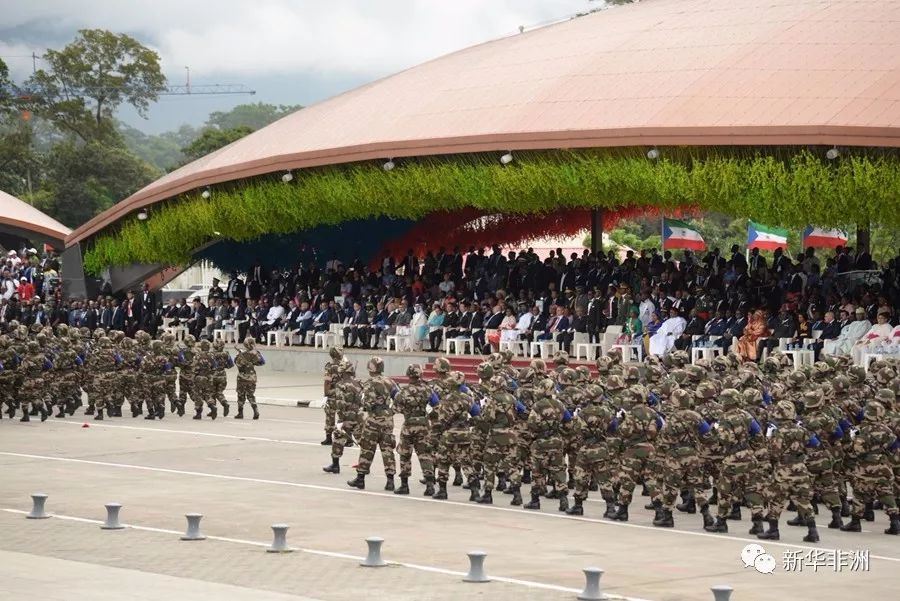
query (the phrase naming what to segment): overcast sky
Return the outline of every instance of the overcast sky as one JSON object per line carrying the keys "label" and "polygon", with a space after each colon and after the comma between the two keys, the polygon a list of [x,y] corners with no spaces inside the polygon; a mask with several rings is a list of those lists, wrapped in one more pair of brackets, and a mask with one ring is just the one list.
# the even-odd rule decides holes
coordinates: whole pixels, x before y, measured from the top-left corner
{"label": "overcast sky", "polygon": [[122,119],[147,132],[157,133],[185,123],[200,124],[212,110],[226,110],[238,103],[259,101],[280,104],[309,104],[418,63],[470,45],[516,32],[519,25],[532,26],[594,7],[586,0],[152,0],[0,0],[0,52],[18,82],[31,73],[31,51],[41,54],[48,48],[59,48],[72,40],[79,28],[101,28],[128,33],[160,54],[164,71],[171,83],[184,83],[186,66],[190,66],[192,83],[244,83],[257,91],[256,96],[165,97],[153,108],[147,122],[125,110]]}

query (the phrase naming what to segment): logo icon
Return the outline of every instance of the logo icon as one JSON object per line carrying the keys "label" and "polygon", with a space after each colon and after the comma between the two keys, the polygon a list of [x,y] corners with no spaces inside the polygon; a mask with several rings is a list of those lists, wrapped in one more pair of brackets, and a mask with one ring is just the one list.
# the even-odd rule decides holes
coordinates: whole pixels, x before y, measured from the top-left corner
{"label": "logo icon", "polygon": [[741,553],[741,560],[745,568],[752,567],[758,572],[764,574],[769,574],[773,573],[776,567],[776,561],[773,555],[767,553],[763,547],[758,544],[752,543],[745,546]]}

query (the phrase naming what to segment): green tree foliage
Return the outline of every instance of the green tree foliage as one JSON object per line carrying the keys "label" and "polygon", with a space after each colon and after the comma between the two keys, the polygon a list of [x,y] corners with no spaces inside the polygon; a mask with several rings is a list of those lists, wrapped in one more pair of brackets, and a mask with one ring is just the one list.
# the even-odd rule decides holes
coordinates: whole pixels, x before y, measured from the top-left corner
{"label": "green tree foliage", "polygon": [[40,177],[43,156],[36,149],[34,143],[34,131],[30,124],[22,120],[18,113],[12,112],[5,115],[0,114],[0,190],[19,196],[31,191]]}
{"label": "green tree foliage", "polygon": [[222,130],[215,127],[208,127],[203,129],[198,137],[189,144],[181,149],[184,158],[184,162],[190,162],[221,148],[255,131],[251,127],[242,125],[233,128]]}
{"label": "green tree foliage", "polygon": [[224,131],[244,127],[250,128],[253,132],[289,114],[304,107],[297,105],[275,105],[258,102],[238,105],[229,111],[218,111],[211,113],[205,125]]}
{"label": "green tree foliage", "polygon": [[12,82],[9,76],[8,66],[0,57],[0,116],[12,110],[13,106],[13,101],[14,95]]}
{"label": "green tree foliage", "polygon": [[132,152],[161,171],[166,172],[171,170],[184,163],[185,159],[182,149],[190,144],[198,137],[199,133],[197,129],[187,124],[183,125],[176,130],[164,132],[156,135],[147,134],[135,128],[120,122],[118,128],[125,144]]}
{"label": "green tree foliage", "polygon": [[124,103],[133,106],[143,117],[151,104],[165,88],[166,80],[161,71],[158,54],[129,36],[98,29],[80,30],[76,39],[61,50],[48,50],[43,57],[47,67],[39,70],[27,81],[25,86],[31,97],[30,105],[36,113],[48,119],[60,129],[72,133],[85,142],[106,137],[114,128],[113,116],[117,108]]}

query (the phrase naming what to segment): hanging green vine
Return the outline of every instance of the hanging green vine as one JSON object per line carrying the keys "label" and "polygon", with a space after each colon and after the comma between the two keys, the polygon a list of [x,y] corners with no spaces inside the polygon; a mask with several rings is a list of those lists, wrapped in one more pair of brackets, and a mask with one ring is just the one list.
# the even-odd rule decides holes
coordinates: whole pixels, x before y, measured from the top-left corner
{"label": "hanging green vine", "polygon": [[382,216],[416,219],[434,211],[475,207],[486,211],[537,214],[564,207],[592,207],[651,206],[667,209],[689,206],[750,218],[769,225],[800,228],[807,225],[836,226],[873,222],[900,227],[900,163],[893,153],[844,157],[830,162],[806,150],[793,151],[785,157],[757,154],[719,154],[710,149],[672,151],[657,161],[648,160],[638,148],[603,151],[517,152],[513,164],[501,166],[493,154],[403,160],[394,170],[385,172],[378,163],[361,163],[296,172],[293,182],[286,184],[267,177],[223,185],[204,200],[197,191],[155,206],[148,221],[127,220],[118,230],[95,238],[84,256],[85,269],[96,274],[108,266],[141,263],[181,264],[189,261],[194,250],[215,238],[248,241],[269,233],[288,233],[349,220]]}

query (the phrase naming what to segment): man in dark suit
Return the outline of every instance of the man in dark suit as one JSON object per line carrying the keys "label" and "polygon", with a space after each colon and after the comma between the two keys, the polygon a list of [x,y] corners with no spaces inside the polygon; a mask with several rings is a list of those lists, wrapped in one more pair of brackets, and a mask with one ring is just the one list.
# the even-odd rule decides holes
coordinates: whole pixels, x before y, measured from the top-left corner
{"label": "man in dark suit", "polygon": [[484,325],[484,329],[473,333],[473,337],[475,348],[479,350],[482,354],[490,354],[490,346],[486,344],[486,330],[493,329],[498,329],[504,318],[504,313],[500,304],[498,302],[492,309],[486,302],[483,306],[485,316],[482,320]]}
{"label": "man in dark suit", "polygon": [[372,334],[371,344],[372,348],[378,348],[381,335],[390,327],[389,320],[391,313],[394,309],[393,304],[390,305],[390,312],[385,306],[383,302],[379,301],[376,306],[376,312],[372,322],[371,330]]}
{"label": "man in dark suit", "polygon": [[195,298],[193,302],[193,308],[190,316],[187,321],[187,325],[189,333],[199,340],[206,324],[207,309],[201,302],[199,298]]}
{"label": "man in dark suit", "polygon": [[747,322],[743,309],[738,308],[731,323],[720,338],[714,344],[723,348],[724,352],[728,353],[731,345],[743,335]]}
{"label": "man in dark suit", "polygon": [[352,315],[343,331],[344,337],[344,347],[354,347],[359,339],[361,344],[361,348],[365,349],[369,348],[369,321],[367,313],[362,307],[359,302],[354,302]]}
{"label": "man in dark suit", "polygon": [[138,298],[141,308],[139,321],[141,329],[145,330],[155,337],[158,325],[156,318],[156,302],[154,294],[150,290],[148,284],[144,284],[143,289]]}
{"label": "man in dark suit", "polygon": [[113,310],[109,303],[105,303],[102,308],[100,314],[100,327],[107,331],[111,329],[112,319],[112,314]]}
{"label": "man in dark suit", "polygon": [[604,300],[597,291],[588,303],[587,312],[587,332],[590,343],[600,343],[602,334],[605,330],[607,325],[607,317],[604,305]]}
{"label": "man in dark suit", "polygon": [[572,350],[571,346],[576,332],[581,333],[587,333],[587,317],[585,314],[584,308],[580,306],[576,306],[574,315],[571,319],[568,328],[557,335],[557,341],[562,349],[571,354]]}
{"label": "man in dark suit", "polygon": [[812,331],[821,329],[821,336],[809,347],[815,352],[814,360],[818,362],[825,340],[834,340],[838,338],[842,330],[841,322],[835,319],[834,311],[827,311],[823,322],[818,322],[819,327],[813,327]]}
{"label": "man in dark suit", "polygon": [[419,260],[414,254],[413,249],[409,249],[403,263],[404,271],[404,276],[411,277],[419,274]]}
{"label": "man in dark suit", "polygon": [[[460,315],[454,303],[449,303],[447,309],[444,319],[444,327],[448,328],[448,338],[449,336],[449,331],[456,331],[460,319]],[[438,328],[429,333],[430,352],[439,352],[441,347],[444,333],[443,328]]]}
{"label": "man in dark suit", "polygon": [[566,313],[568,311],[563,307],[556,307],[556,315],[550,318],[547,325],[547,330],[536,339],[540,341],[551,340],[559,340],[557,334],[564,332],[569,329],[570,320]]}
{"label": "man in dark suit", "polygon": [[112,312],[110,324],[110,329],[120,331],[124,331],[125,327],[125,312],[117,299],[113,299],[112,304]]}

